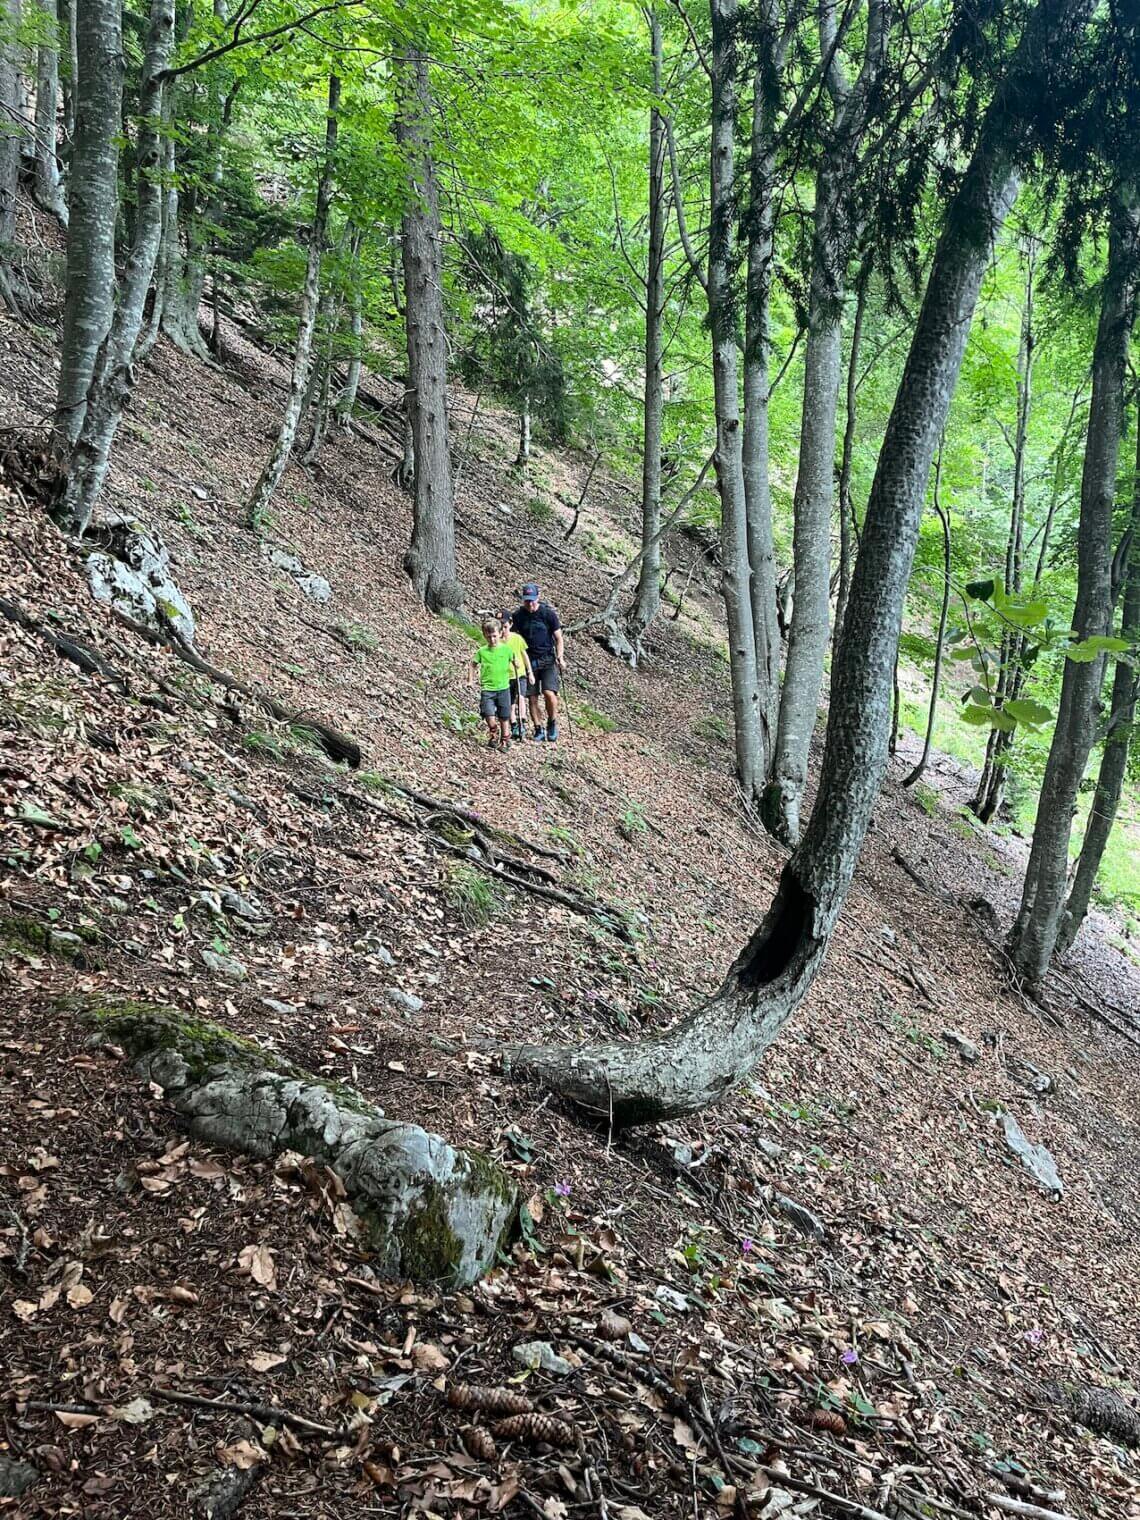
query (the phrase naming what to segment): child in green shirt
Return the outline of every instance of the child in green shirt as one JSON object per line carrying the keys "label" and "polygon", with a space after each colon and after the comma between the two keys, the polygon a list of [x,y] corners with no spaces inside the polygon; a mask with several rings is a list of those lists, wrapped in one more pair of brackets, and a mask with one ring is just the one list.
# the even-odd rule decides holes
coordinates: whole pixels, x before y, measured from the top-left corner
{"label": "child in green shirt", "polygon": [[511,737],[521,741],[525,736],[524,729],[528,683],[534,683],[534,674],[526,643],[522,636],[512,630],[512,613],[508,608],[499,613],[503,640],[512,651],[510,690],[511,704]]}
{"label": "child in green shirt", "polygon": [[495,620],[488,620],[481,625],[486,645],[476,649],[471,666],[469,685],[475,687],[477,677],[480,690],[480,716],[487,722],[490,747],[506,752],[510,746],[510,685],[513,651],[502,639],[501,625]]}

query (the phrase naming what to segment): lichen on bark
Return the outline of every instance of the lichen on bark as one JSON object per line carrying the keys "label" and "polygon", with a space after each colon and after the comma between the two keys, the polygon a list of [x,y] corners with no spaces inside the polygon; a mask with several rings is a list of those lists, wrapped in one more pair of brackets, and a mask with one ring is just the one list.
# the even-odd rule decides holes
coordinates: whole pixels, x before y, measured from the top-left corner
{"label": "lichen on bark", "polygon": [[98,1039],[121,1045],[145,1080],[159,1084],[192,1133],[217,1145],[267,1159],[286,1151],[299,1151],[326,1163],[343,1181],[349,1201],[361,1222],[361,1244],[374,1255],[373,1265],[385,1275],[458,1287],[476,1281],[493,1265],[512,1228],[518,1207],[514,1183],[492,1160],[477,1153],[459,1150],[419,1126],[386,1118],[383,1111],[349,1088],[311,1075],[221,1026],[186,1016],[175,1008],[118,998],[68,998],[59,1005],[95,1026]]}

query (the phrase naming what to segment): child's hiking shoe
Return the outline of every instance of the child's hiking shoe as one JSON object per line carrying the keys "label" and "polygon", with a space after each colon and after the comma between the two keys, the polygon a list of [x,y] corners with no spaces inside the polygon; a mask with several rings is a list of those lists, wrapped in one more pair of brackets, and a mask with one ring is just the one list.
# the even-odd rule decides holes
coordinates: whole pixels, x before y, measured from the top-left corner
{"label": "child's hiking shoe", "polygon": [[546,727],[546,742],[553,743],[557,741],[558,737],[558,732],[557,723],[553,720],[548,720]]}
{"label": "child's hiking shoe", "polygon": [[521,723],[512,723],[511,736],[515,741],[522,741],[525,737],[523,726]]}

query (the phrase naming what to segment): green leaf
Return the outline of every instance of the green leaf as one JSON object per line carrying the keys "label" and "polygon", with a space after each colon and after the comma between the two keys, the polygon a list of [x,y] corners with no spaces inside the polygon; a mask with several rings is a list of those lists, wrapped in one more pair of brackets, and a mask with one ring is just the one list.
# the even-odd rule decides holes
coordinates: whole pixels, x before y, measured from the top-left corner
{"label": "green leaf", "polygon": [[966,594],[973,599],[983,601],[989,601],[994,595],[998,585],[993,578],[981,580],[968,582],[965,587]]}
{"label": "green leaf", "polygon": [[1004,711],[1018,722],[1031,725],[1038,725],[1049,721],[1053,716],[1052,711],[1040,703],[1029,699],[1016,699],[1005,703]]}
{"label": "green leaf", "polygon": [[974,726],[989,726],[1005,732],[1012,732],[1016,726],[1015,720],[1004,712],[988,704],[984,705],[972,703],[965,707],[961,715],[964,721]]}
{"label": "green leaf", "polygon": [[1079,663],[1090,663],[1106,653],[1124,653],[1132,647],[1128,641],[1117,637],[1101,636],[1093,636],[1070,645],[1066,652],[1066,657]]}
{"label": "green leaf", "polygon": [[1002,605],[1001,611],[1006,620],[1021,628],[1034,627],[1046,621],[1048,614],[1048,605],[1041,601],[1023,601],[1017,598],[1011,598]]}
{"label": "green leaf", "polygon": [[65,823],[45,811],[32,802],[24,800],[17,815],[17,821],[38,827],[50,829],[62,829],[68,827]]}

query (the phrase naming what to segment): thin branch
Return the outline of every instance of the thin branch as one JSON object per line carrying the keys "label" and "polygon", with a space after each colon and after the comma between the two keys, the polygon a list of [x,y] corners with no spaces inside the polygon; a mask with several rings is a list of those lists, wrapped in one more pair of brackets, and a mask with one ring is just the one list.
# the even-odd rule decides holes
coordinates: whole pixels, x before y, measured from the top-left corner
{"label": "thin branch", "polygon": [[240,47],[251,46],[282,36],[326,14],[360,6],[365,0],[332,0],[291,21],[246,37],[241,35],[241,29],[260,1],[254,0],[254,4],[234,22],[231,37],[227,42],[206,50],[183,64],[164,70],[158,78],[164,83],[207,64]]}
{"label": "thin branch", "polygon": [[708,287],[707,275],[691,244],[683,203],[683,197],[679,173],[678,162],[671,118],[665,115],[664,121],[672,178],[674,206],[677,218],[678,230],[687,261],[700,285],[707,293]]}

